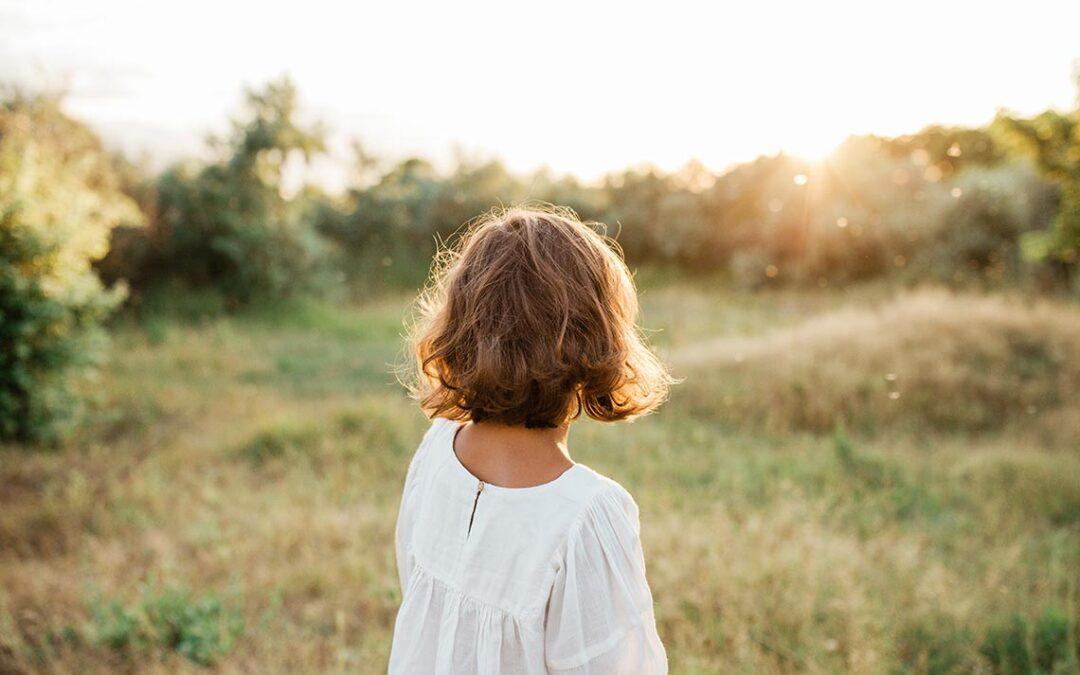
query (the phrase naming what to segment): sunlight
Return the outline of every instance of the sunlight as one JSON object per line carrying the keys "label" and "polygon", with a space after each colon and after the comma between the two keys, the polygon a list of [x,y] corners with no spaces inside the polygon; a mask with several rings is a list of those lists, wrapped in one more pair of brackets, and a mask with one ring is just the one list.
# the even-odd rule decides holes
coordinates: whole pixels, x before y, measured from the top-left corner
{"label": "sunlight", "polygon": [[1080,98],[1080,1],[871,3],[861,2],[454,2],[0,0],[0,672],[103,672],[612,673],[724,673],[1077,672],[1080,603]]}
{"label": "sunlight", "polygon": [[[1072,104],[1070,65],[1076,54],[1072,30],[1076,13],[1048,23],[1037,9],[1019,16],[1006,7],[976,6],[987,31],[949,36],[956,43],[950,53],[912,48],[910,37],[925,31],[923,16],[933,15],[937,26],[964,25],[975,3],[934,3],[918,0],[890,16],[891,31],[871,30],[860,4],[843,0],[803,7],[768,2],[709,9],[685,1],[648,11],[607,0],[582,7],[561,2],[544,13],[480,2],[430,6],[414,1],[367,6],[313,0],[302,9],[259,5],[259,31],[246,30],[253,4],[198,0],[166,11],[154,4],[109,0],[92,3],[58,0],[8,10],[16,20],[0,21],[0,79],[57,84],[69,91],[68,111],[90,122],[114,146],[164,162],[186,155],[210,131],[222,131],[243,87],[287,73],[299,84],[305,106],[341,135],[330,144],[345,157],[348,136],[360,136],[375,154],[400,158],[416,154],[450,164],[454,148],[501,159],[514,171],[530,171],[542,165],[588,179],[645,161],[670,172],[694,157],[713,170],[780,151],[813,161],[823,158],[850,133],[903,134],[931,123],[983,125],[999,106],[1022,112]],[[535,48],[566,32],[560,12],[572,10],[577,39],[573,50]],[[991,49],[983,42],[1006,30],[1019,42],[1016,50]],[[163,22],[172,28],[164,33],[146,28]],[[359,25],[369,26],[362,41],[354,38]],[[957,72],[965,73],[964,87],[957,87]],[[191,35],[200,36],[198,49],[192,49]]]}
{"label": "sunlight", "polygon": [[821,163],[828,158],[844,139],[845,135],[841,134],[831,134],[809,135],[805,138],[788,144],[785,148],[785,152],[815,165]]}

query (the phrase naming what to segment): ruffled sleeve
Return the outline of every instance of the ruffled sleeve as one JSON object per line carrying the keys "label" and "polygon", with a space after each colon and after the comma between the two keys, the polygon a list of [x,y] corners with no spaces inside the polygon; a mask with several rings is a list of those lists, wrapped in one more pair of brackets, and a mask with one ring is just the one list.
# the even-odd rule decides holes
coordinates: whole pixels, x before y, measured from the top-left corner
{"label": "ruffled sleeve", "polygon": [[548,670],[563,675],[610,675],[628,673],[647,675],[667,673],[666,655],[656,630],[651,592],[646,581],[644,560],[639,535],[638,509],[631,496],[615,483],[595,496],[569,534],[563,559],[550,595],[545,622],[545,653]]}
{"label": "ruffled sleeve", "polygon": [[407,472],[395,530],[395,550],[401,593],[405,593],[414,564],[412,549],[412,539],[419,499],[417,486],[421,481],[422,467],[428,447],[452,424],[447,420],[440,418],[435,418],[420,443],[411,461]]}

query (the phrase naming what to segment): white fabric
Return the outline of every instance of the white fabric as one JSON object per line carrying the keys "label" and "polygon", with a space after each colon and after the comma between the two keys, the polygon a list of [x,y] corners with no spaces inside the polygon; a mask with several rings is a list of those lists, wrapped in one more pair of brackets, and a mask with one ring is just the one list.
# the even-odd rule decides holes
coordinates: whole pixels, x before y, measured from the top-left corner
{"label": "white fabric", "polygon": [[396,552],[403,599],[395,625],[389,668],[390,675],[547,675],[667,674],[666,655],[657,633],[639,537],[638,510],[631,496],[620,485],[580,464],[545,485],[516,489],[485,485],[477,500],[478,481],[457,459],[452,446],[458,423],[436,418],[420,445],[408,470],[396,531]]}

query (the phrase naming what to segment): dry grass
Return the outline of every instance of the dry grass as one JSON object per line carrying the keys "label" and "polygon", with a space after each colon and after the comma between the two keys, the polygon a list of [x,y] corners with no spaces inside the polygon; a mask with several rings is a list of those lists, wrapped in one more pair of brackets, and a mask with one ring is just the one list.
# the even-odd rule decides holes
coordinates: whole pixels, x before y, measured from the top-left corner
{"label": "dry grass", "polygon": [[[1053,644],[1059,673],[1076,668],[1080,565],[1080,455],[1066,443],[1075,428],[1052,434],[1053,421],[1075,415],[1076,307],[922,293],[879,306],[837,311],[835,295],[805,303],[775,294],[729,302],[723,292],[659,288],[645,314],[663,319],[662,342],[678,352],[686,382],[662,413],[625,426],[582,423],[571,435],[577,458],[621,480],[638,498],[658,618],[675,673],[756,672],[984,672],[1025,656],[1034,664]],[[343,310],[301,305],[284,314],[214,320],[195,325],[166,320],[119,326],[111,364],[93,387],[100,399],[82,437],[57,450],[0,449],[0,672],[200,672],[200,658],[220,672],[380,672],[385,666],[398,595],[391,542],[401,478],[424,423],[396,386],[385,365],[395,357],[403,297]],[[918,430],[918,391],[941,390],[933,424]],[[799,412],[795,384],[829,389],[812,414]],[[898,373],[899,400],[858,399],[861,385],[884,393],[886,372]],[[838,409],[852,425],[852,439],[830,431]],[[697,350],[704,324],[723,339]],[[974,410],[985,404],[1006,415],[1001,424]],[[1033,400],[1044,407],[1031,416],[1021,407]],[[759,337],[735,338],[725,324]],[[234,637],[228,630],[233,617],[243,625]],[[987,372],[968,372],[988,358]],[[708,307],[708,322],[694,321]]]}
{"label": "dry grass", "polygon": [[901,427],[906,431],[967,432],[997,431],[1009,427],[1039,435],[1044,443],[1063,447],[1080,445],[1080,312],[1047,301],[1033,302],[997,297],[959,296],[943,291],[922,291],[901,296],[875,306],[839,309],[761,337],[720,339],[679,349],[671,356],[681,370],[709,374],[691,379],[687,394],[701,403],[702,413],[778,431],[801,430],[828,431],[841,422],[866,433]]}

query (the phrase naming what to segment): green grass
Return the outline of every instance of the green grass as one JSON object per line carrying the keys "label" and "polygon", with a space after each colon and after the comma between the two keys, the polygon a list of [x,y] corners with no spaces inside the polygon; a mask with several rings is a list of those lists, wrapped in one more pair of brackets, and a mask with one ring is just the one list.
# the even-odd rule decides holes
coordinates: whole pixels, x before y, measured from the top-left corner
{"label": "green grass", "polygon": [[138,602],[129,606],[115,599],[93,601],[90,608],[91,618],[83,632],[93,644],[106,647],[127,660],[145,659],[147,654],[157,651],[174,652],[196,664],[204,666],[213,665],[222,655],[227,654],[238,636],[242,634],[243,624],[238,613],[223,606],[222,602],[214,595],[196,599],[185,589],[173,588],[161,589],[147,588]]}
{"label": "green grass", "polygon": [[[961,334],[962,355],[942,347],[940,366],[980,384],[937,399],[947,425],[919,425],[925,390],[960,381],[920,370],[896,406],[845,394],[877,380],[882,359],[916,353],[920,369],[947,340],[923,340],[933,321],[896,343],[864,333],[881,306],[923,307],[882,288],[851,292],[739,294],[707,282],[643,280],[644,317],[683,382],[660,413],[626,425],[577,424],[570,435],[575,458],[623,482],[641,505],[644,544],[660,629],[675,673],[756,672],[1077,673],[1080,560],[1080,455],[1075,444],[1075,363],[1053,361],[1080,314],[1075,305],[1049,304],[1029,315],[1004,301],[960,296],[929,305],[943,316],[975,311],[980,329]],[[393,530],[402,477],[426,422],[402,392],[388,366],[398,360],[407,297],[395,294],[345,306],[304,300],[227,317],[190,308],[178,315],[159,309],[117,321],[109,362],[97,380],[84,383],[93,405],[78,437],[59,449],[3,448],[0,457],[0,671],[172,672],[212,667],[224,672],[378,672],[384,669],[399,596],[393,558]],[[799,381],[828,386],[836,388],[813,399],[814,418],[807,418],[789,391]],[[1008,423],[987,425],[979,410],[994,405]],[[1009,394],[1013,382],[1039,404]],[[797,358],[802,338],[813,338],[804,358]]]}

